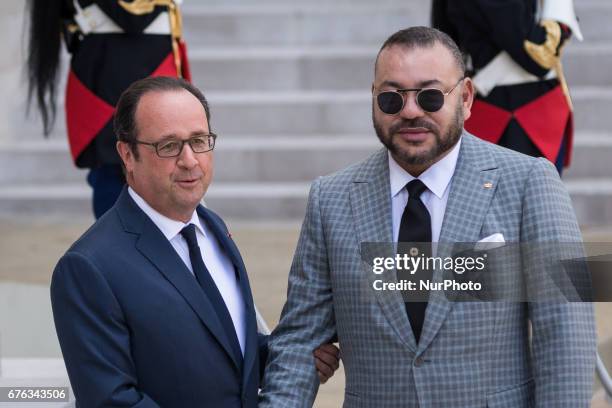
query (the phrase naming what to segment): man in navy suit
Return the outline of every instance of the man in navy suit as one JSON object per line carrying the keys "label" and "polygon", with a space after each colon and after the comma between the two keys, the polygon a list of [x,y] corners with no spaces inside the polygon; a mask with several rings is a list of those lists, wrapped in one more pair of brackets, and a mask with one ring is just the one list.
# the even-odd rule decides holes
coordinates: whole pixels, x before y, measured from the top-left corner
{"label": "man in navy suit", "polygon": [[[212,180],[215,136],[210,130],[208,106],[205,97],[197,88],[180,79],[159,77],[137,81],[120,98],[115,115],[115,130],[119,140],[117,148],[125,167],[127,184],[114,207],[89,229],[61,258],[54,272],[51,287],[51,297],[56,328],[69,376],[79,407],[181,407],[256,407],[260,377],[267,353],[267,337],[258,334],[253,301],[244,263],[221,218],[199,204]],[[329,344],[317,349],[316,365],[324,381],[337,366],[337,350]]]}

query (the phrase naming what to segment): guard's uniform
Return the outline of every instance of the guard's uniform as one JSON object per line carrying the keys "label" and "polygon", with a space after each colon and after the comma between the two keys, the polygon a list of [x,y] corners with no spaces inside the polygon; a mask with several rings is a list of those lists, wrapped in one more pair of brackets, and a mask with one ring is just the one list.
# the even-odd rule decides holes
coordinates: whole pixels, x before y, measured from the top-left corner
{"label": "guard's uniform", "polygon": [[122,92],[134,81],[150,76],[180,76],[190,81],[185,45],[181,38],[181,23],[176,1],[164,0],[75,0],[71,5],[74,10],[74,23],[71,27],[72,34],[77,38],[76,44],[68,44],[72,55],[66,93],[65,108],[70,150],[76,166],[92,169],[87,179],[94,189],[94,211],[98,217],[113,205],[124,183],[119,157],[115,147],[117,139],[113,131],[112,118],[115,106]]}
{"label": "guard's uniform", "polygon": [[556,165],[559,171],[570,163],[573,133],[572,109],[559,58],[561,48],[570,33],[582,39],[571,0],[549,0],[540,5],[538,0],[434,0],[433,13],[433,24],[453,37],[461,49],[468,57],[468,68],[474,81],[477,92],[470,119],[464,124],[467,130],[484,139],[533,156],[544,156]]}

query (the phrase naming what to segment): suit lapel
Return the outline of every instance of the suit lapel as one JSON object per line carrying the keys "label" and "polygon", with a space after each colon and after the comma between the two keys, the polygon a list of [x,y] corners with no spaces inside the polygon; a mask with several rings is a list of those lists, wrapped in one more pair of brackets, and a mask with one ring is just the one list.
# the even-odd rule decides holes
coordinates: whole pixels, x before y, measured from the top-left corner
{"label": "suit lapel", "polygon": [[230,347],[229,342],[213,307],[202,291],[197,282],[166,238],[150,219],[135,203],[128,194],[127,189],[124,189],[117,203],[117,210],[127,232],[138,233],[139,237],[136,242],[136,249],[154,265],[160,272],[177,290],[231,358],[237,370],[240,371],[240,365]]}
{"label": "suit lapel", "polygon": [[[484,148],[484,143],[464,131],[458,160],[453,178],[439,240],[442,244],[439,248],[438,257],[452,256],[450,243],[469,243],[478,241],[486,213],[496,188],[499,177],[499,172],[489,150]],[[423,330],[419,344],[419,351],[426,349],[436,335],[453,306],[452,297],[450,302],[442,291],[432,292],[427,308]],[[435,271],[433,280],[440,283],[444,278],[442,271]]]}
{"label": "suit lapel", "polygon": [[[388,244],[393,242],[390,187],[387,149],[382,149],[364,163],[354,177],[350,192],[350,201],[353,213],[353,220],[360,244],[367,243],[383,243],[382,247],[391,253],[387,254],[376,254],[376,256],[394,256],[393,246]],[[400,338],[411,350],[416,350],[416,344],[405,310],[403,299],[397,291],[372,291],[385,315]],[[377,277],[385,282],[395,282],[397,279],[395,271],[389,271]],[[368,288],[372,287],[374,276],[370,268],[366,268],[366,278],[368,282]],[[359,248],[361,254],[363,249]]]}
{"label": "suit lapel", "polygon": [[246,332],[244,358],[243,371],[243,381],[246,382],[252,370],[259,353],[258,342],[256,317],[255,316],[254,303],[245,266],[238,249],[221,220],[209,210],[202,206],[198,207],[198,214],[207,224],[217,239],[220,245],[226,252],[235,267],[237,278],[239,282],[245,305]]}

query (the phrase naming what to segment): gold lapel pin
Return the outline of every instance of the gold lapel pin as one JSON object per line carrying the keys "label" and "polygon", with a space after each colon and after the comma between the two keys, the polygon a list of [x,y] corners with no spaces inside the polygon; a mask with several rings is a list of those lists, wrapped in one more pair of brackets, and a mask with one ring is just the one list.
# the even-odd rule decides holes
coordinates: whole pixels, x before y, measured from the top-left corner
{"label": "gold lapel pin", "polygon": [[489,189],[493,187],[493,184],[491,182],[487,182],[483,184],[483,187],[487,189]]}

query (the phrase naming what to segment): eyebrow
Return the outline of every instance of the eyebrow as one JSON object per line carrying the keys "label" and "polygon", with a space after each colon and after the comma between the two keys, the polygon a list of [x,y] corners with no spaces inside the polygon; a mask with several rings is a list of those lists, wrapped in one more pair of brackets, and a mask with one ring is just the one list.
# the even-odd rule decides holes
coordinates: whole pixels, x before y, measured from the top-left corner
{"label": "eyebrow", "polygon": [[[174,134],[168,134],[170,135],[165,135],[158,141],[161,142],[172,140],[183,140],[179,138]],[[209,132],[201,131],[194,131],[189,134],[189,135],[188,139],[199,136],[206,135],[210,134],[210,130]]]}
{"label": "eyebrow", "polygon": [[419,83],[419,87],[428,87],[432,85],[439,85],[443,86],[444,85],[443,82],[437,79],[433,79],[429,80],[423,81]]}
{"label": "eyebrow", "polygon": [[[417,84],[418,89],[419,88],[424,88],[429,87],[433,85],[438,85],[442,86],[444,85],[440,80],[436,79],[431,79],[429,80],[422,81]],[[404,89],[400,84],[394,81],[383,81],[382,86],[387,86],[399,89]]]}

